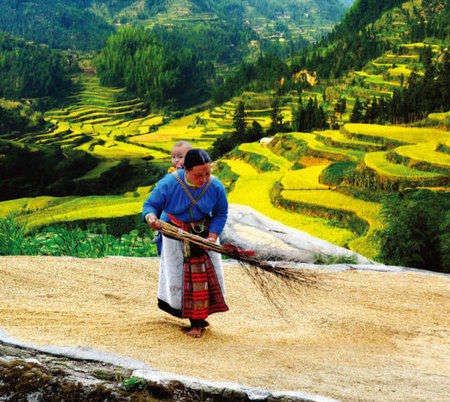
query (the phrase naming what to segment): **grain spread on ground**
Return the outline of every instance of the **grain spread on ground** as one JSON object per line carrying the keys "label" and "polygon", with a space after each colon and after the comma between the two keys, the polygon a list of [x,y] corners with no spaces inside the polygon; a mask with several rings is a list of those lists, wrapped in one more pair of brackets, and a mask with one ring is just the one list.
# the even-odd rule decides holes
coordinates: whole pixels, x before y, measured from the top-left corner
{"label": "grain spread on ground", "polygon": [[295,390],[348,400],[445,400],[450,393],[449,367],[450,333],[449,327],[450,307],[450,279],[443,277],[413,273],[402,274],[352,271],[340,272],[321,271],[318,275],[319,288],[305,288],[303,294],[286,301],[291,303],[289,321],[283,320],[261,295],[240,267],[226,265],[224,269],[230,312],[210,316],[211,326],[202,339],[196,340],[187,337],[179,330],[185,323],[163,313],[156,307],[158,260],[141,258],[79,259],[68,257],[0,257],[0,328],[19,339],[41,345],[89,346],[101,350],[142,360],[156,369],[219,381],[232,381],[247,385],[282,390]]}

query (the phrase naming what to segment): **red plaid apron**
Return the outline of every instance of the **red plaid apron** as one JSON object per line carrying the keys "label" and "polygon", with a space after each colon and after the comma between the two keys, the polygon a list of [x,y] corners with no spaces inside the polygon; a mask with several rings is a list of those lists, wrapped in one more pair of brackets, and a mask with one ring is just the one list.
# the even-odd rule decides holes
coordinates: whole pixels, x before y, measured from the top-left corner
{"label": "red plaid apron", "polygon": [[[220,286],[210,258],[205,249],[189,242],[184,241],[184,280],[182,310],[182,318],[190,318],[196,320],[203,320],[213,313],[226,311],[229,309],[224,300]],[[199,222],[189,223],[185,223],[178,220],[169,214],[172,223],[184,230],[189,232],[206,238],[209,232],[208,225],[209,221],[205,219]]]}

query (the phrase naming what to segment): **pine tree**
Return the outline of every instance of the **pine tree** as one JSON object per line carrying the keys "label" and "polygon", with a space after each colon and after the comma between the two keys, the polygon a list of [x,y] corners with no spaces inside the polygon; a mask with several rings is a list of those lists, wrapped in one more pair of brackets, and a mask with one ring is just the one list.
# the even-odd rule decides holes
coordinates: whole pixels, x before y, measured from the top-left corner
{"label": "pine tree", "polygon": [[245,107],[244,102],[241,100],[237,106],[233,117],[233,126],[235,129],[235,134],[239,136],[244,136],[245,134],[246,125],[245,116],[246,118]]}
{"label": "pine tree", "polygon": [[361,122],[363,119],[363,108],[359,98],[356,98],[355,104],[350,117],[350,122],[355,123]]}
{"label": "pine tree", "polygon": [[278,132],[282,124],[283,117],[280,110],[280,102],[281,104],[279,97],[277,97],[272,101],[271,106],[271,113],[270,111],[271,120],[270,131],[274,133]]}

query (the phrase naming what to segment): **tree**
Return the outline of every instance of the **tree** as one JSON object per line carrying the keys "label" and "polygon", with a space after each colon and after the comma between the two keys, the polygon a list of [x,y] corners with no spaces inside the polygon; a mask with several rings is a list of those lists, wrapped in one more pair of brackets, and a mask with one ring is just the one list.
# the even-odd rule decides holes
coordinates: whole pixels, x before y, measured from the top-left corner
{"label": "tree", "polygon": [[342,97],[336,102],[334,110],[335,114],[339,115],[339,116],[342,120],[342,115],[345,113],[347,105],[346,106],[346,101],[345,97]]}
{"label": "tree", "polygon": [[355,104],[353,108],[352,113],[350,117],[350,122],[354,123],[361,122],[363,119],[363,108],[359,98],[356,98]]}
{"label": "tree", "polygon": [[449,206],[449,200],[426,189],[412,192],[397,193],[384,199],[382,205],[382,214],[387,225],[378,233],[380,241],[380,258],[384,263],[439,271],[445,268],[442,263],[443,259],[442,236],[448,233],[448,223],[445,218],[445,211]]}
{"label": "tree", "polygon": [[235,130],[236,135],[240,136],[244,136],[247,123],[246,124],[245,117],[246,117],[245,108],[244,102],[241,100],[238,104],[235,110],[235,112],[233,118],[233,126]]}
{"label": "tree", "polygon": [[270,132],[274,134],[274,133],[278,132],[283,123],[283,117],[281,113],[280,106],[280,99],[281,98],[277,97],[272,101],[271,106],[271,110],[270,114],[271,120],[270,129],[269,127]]}

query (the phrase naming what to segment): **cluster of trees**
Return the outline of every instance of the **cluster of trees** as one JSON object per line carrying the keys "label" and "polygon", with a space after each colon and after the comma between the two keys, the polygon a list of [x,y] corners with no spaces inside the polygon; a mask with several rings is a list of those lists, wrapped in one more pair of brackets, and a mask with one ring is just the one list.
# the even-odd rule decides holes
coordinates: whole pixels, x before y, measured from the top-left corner
{"label": "cluster of trees", "polygon": [[310,132],[314,130],[317,130],[329,128],[328,121],[327,123],[328,118],[327,113],[324,111],[322,106],[318,104],[317,99],[308,98],[309,99],[305,106],[300,98],[296,108],[293,111],[293,120],[292,125],[294,131],[305,132]]}
{"label": "cluster of trees", "polygon": [[107,45],[101,52],[96,60],[97,70],[102,85],[125,86],[129,92],[135,94],[147,101],[150,106],[155,107],[181,108],[200,103],[208,97],[208,83],[213,78],[214,70],[211,63],[202,61],[192,50],[185,48],[174,50],[166,43],[162,43],[154,32],[142,28],[128,27],[122,29],[108,39]]}
{"label": "cluster of trees", "polygon": [[390,195],[385,198],[382,204],[382,212],[386,225],[378,234],[380,242],[380,259],[387,264],[419,268],[443,272],[449,272],[450,262],[450,251],[449,244],[450,222],[447,213],[450,207],[450,199],[444,194],[437,193],[427,190],[414,191],[410,190]]}
{"label": "cluster of trees", "polygon": [[13,108],[9,109],[4,107],[0,105],[0,132],[4,133],[17,132],[24,132],[28,130],[32,130],[41,127],[44,123],[42,115],[34,112],[31,108],[26,108],[25,110],[18,108]]}
{"label": "cluster of trees", "polygon": [[407,85],[399,90],[395,90],[391,99],[387,100],[374,97],[371,102],[363,103],[357,98],[350,118],[350,122],[380,123],[386,122],[397,123],[408,123],[425,118],[429,113],[436,112],[442,112],[450,110],[450,53],[445,53],[441,63],[434,64],[431,60],[431,53],[424,52],[429,55],[424,58],[425,73],[422,77],[413,72],[409,77],[407,81]]}
{"label": "cluster of trees", "polygon": [[66,61],[56,52],[42,46],[36,46],[28,44],[22,40],[15,39],[8,35],[0,33],[0,97],[4,97],[10,99],[43,97],[47,96],[54,97],[59,97],[70,89],[72,84],[70,77],[70,70]]}
{"label": "cluster of trees", "polygon": [[107,37],[115,29],[110,25],[103,18],[96,15],[88,9],[93,2],[89,0],[29,0],[25,1],[11,0],[1,0],[0,5],[0,30],[24,38],[29,41],[48,44],[51,48],[85,50],[97,49],[103,45]]}
{"label": "cluster of trees", "polygon": [[97,165],[97,159],[86,153],[81,151],[63,151],[59,148],[54,148],[46,150],[34,150],[23,147],[19,147],[5,142],[0,144],[0,154],[4,154],[0,161],[0,186],[2,189],[0,196],[0,200],[4,200],[25,197],[33,197],[45,194],[51,195],[48,191],[48,186],[58,181],[69,181],[82,175]]}
{"label": "cluster of trees", "polygon": [[290,76],[291,69],[286,62],[279,57],[272,54],[266,54],[259,57],[254,63],[250,62],[243,63],[236,72],[215,88],[213,95],[215,103],[221,103],[230,98],[244,91],[251,91],[260,92],[274,88],[284,76]]}
{"label": "cluster of trees", "polygon": [[272,100],[270,113],[271,121],[269,128],[265,131],[258,122],[253,121],[251,126],[248,126],[246,119],[245,104],[242,100],[239,102],[235,110],[233,121],[234,132],[217,138],[209,151],[211,156],[214,160],[219,158],[230,151],[235,147],[242,143],[258,141],[265,136],[272,136],[279,132],[285,132],[296,131],[309,132],[315,130],[328,128],[327,115],[322,106],[318,105],[317,99],[309,98],[308,102],[304,104],[300,96],[297,106],[292,110],[293,116],[293,120],[292,125],[284,122],[281,110],[282,103],[280,97],[276,97]]}
{"label": "cluster of trees", "polygon": [[435,112],[442,112],[450,110],[450,55],[447,51],[442,62],[434,65],[431,60],[431,56],[425,59],[425,73],[422,77],[414,73],[409,76],[407,87],[394,91],[390,106],[391,113],[390,120],[394,123],[407,123],[425,118],[428,113]]}
{"label": "cluster of trees", "polygon": [[189,49],[204,62],[209,62],[217,64],[236,65],[245,57],[248,52],[247,46],[249,41],[257,38],[255,32],[245,25],[231,21],[217,20],[219,21],[199,22],[194,24],[180,23],[170,28],[162,25],[155,25],[152,30],[159,40],[167,48],[174,52],[178,52],[181,49],[185,48]]}
{"label": "cluster of trees", "polygon": [[373,28],[368,25],[376,21],[385,12],[401,4],[404,0],[357,0],[347,12],[339,24],[337,24],[329,34],[312,47],[305,49],[293,59],[293,64],[297,66],[297,70],[306,69],[317,72],[320,77],[329,78],[339,77],[351,69],[360,70],[370,60],[377,57],[390,48],[390,44],[386,41],[380,40]]}
{"label": "cluster of trees", "polygon": [[356,0],[351,7],[346,13],[341,22],[334,27],[332,32],[327,37],[324,41],[326,43],[330,43],[348,35],[353,35],[358,32],[365,29],[366,26],[374,22],[379,18],[387,11],[402,4],[405,0]]}
{"label": "cluster of trees", "polygon": [[292,63],[297,70],[306,69],[310,71],[316,71],[320,77],[327,78],[335,78],[340,76],[351,69],[360,70],[370,60],[380,56],[392,46],[388,42],[380,40],[375,33],[371,29],[367,28],[360,31],[345,31],[331,43],[325,42],[312,48],[307,48],[299,55],[294,57]]}
{"label": "cluster of trees", "polygon": [[[243,101],[240,101],[237,106],[233,118],[233,122],[234,132],[220,136],[216,140],[209,151],[209,153],[213,160],[219,159],[219,158],[227,153],[240,144],[250,142],[254,142],[259,140],[265,136],[264,131],[260,124],[258,122],[254,121],[250,127],[248,127],[246,119],[245,105]],[[278,123],[272,120],[272,127]],[[277,111],[272,114],[277,117]]]}
{"label": "cluster of trees", "polygon": [[136,187],[150,185],[159,180],[165,173],[165,169],[150,162],[144,163],[140,166],[131,164],[125,160],[118,165],[104,172],[100,177],[83,180],[76,180],[98,165],[99,160],[88,153],[78,150],[68,150],[55,147],[44,149],[33,149],[17,146],[7,141],[0,141],[0,187],[2,191],[0,195],[0,201],[25,197],[35,197],[41,195],[63,196],[70,195],[91,195],[120,194],[127,191],[133,191]]}
{"label": "cluster of trees", "polygon": [[420,11],[414,5],[412,16],[407,15],[409,28],[409,32],[404,34],[411,42],[419,42],[428,37],[435,37],[444,40],[450,36],[450,27],[449,23],[450,19],[450,3],[447,1],[443,2],[440,0],[423,0]]}
{"label": "cluster of trees", "polygon": [[[306,69],[317,72],[320,77],[329,78],[339,77],[350,69],[359,70],[370,60],[380,56],[392,47],[390,43],[379,38],[374,27],[370,25],[382,16],[385,12],[401,5],[405,0],[357,0],[347,12],[341,22],[334,27],[332,32],[312,47],[304,50],[293,59],[293,64],[298,66],[297,70]],[[423,0],[420,10],[413,8],[412,17],[405,9],[408,27],[405,31],[405,39],[412,41],[421,41],[427,37],[434,37],[444,40],[450,36],[450,28],[448,22],[450,18],[450,3],[437,0]]]}

